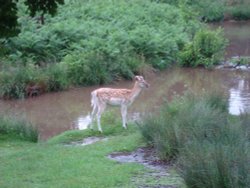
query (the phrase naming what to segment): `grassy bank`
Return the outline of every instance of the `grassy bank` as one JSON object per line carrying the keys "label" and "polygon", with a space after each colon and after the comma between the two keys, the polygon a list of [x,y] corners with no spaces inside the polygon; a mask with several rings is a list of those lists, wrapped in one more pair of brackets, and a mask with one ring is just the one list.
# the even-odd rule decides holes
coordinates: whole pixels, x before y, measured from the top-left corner
{"label": "grassy bank", "polygon": [[[101,134],[96,131],[85,130],[83,131],[69,131],[51,139],[43,143],[36,143],[18,139],[12,135],[8,135],[7,139],[0,139],[0,146],[1,151],[0,158],[0,187],[6,187],[10,188],[18,187],[22,188],[45,187],[76,187],[81,187],[100,188],[98,187],[110,188],[125,187],[130,188],[150,185],[150,186],[162,185],[182,185],[177,176],[175,171],[171,171],[168,177],[153,178],[145,175],[149,170],[141,165],[133,163],[124,163],[122,164],[107,158],[110,153],[122,151],[126,152],[135,150],[139,147],[145,146],[140,133],[135,125],[129,124],[128,130],[124,130],[120,124],[115,122],[108,117],[104,115],[104,134]],[[85,138],[91,136],[99,136],[107,138],[107,140],[97,142],[91,145],[84,146],[78,145],[67,145],[72,142],[81,141]],[[0,138],[4,136],[0,131]]]}

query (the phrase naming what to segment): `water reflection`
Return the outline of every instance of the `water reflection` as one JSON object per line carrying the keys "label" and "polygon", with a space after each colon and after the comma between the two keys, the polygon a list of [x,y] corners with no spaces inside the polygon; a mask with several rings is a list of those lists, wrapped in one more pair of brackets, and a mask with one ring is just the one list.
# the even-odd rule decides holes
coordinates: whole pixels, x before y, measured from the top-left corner
{"label": "water reflection", "polygon": [[78,130],[83,130],[88,128],[91,122],[91,118],[89,114],[86,116],[81,116],[77,119],[76,124],[76,128],[80,129]]}
{"label": "water reflection", "polygon": [[237,84],[229,90],[230,95],[229,100],[229,112],[234,115],[238,115],[242,113],[249,112],[250,112],[250,105],[249,101],[250,97],[250,84],[249,80],[246,80],[242,79],[238,81],[238,84]]}

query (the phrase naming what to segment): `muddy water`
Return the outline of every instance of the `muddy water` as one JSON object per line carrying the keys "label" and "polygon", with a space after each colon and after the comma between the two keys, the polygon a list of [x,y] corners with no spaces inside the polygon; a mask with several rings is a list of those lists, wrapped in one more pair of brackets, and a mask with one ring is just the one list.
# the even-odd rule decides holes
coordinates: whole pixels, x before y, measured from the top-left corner
{"label": "muddy water", "polygon": [[[218,90],[222,91],[229,104],[229,112],[236,115],[242,112],[250,112],[250,72],[245,71],[217,70],[191,69],[172,69],[164,72],[149,75],[145,78],[151,85],[151,87],[143,92],[129,109],[128,113],[129,119],[138,118],[139,115],[148,112],[153,112],[167,99],[171,100],[174,95],[182,95],[185,91],[190,90],[196,93]],[[90,103],[90,92],[97,87],[83,87],[62,92],[45,94],[44,95],[24,100],[0,101],[0,111],[7,113],[15,113],[25,115],[31,122],[37,126],[40,132],[40,139],[45,140],[64,131],[71,129],[85,129],[89,122],[89,114],[91,110]],[[104,87],[129,88],[133,86],[133,81],[123,81],[111,85],[107,85]],[[105,131],[105,125],[103,127]]]}
{"label": "muddy water", "polygon": [[226,58],[229,58],[237,56],[250,56],[250,21],[229,21],[225,22],[213,24],[211,24],[211,26],[217,28],[217,27],[221,27],[224,29],[225,37],[229,40],[229,44],[226,49]]}

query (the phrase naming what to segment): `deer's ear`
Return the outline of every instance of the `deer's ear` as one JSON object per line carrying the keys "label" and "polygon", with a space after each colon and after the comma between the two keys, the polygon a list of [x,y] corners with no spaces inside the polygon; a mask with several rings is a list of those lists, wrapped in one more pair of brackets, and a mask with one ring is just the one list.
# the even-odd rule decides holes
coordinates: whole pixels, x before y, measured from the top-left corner
{"label": "deer's ear", "polygon": [[135,76],[135,80],[138,81],[140,80],[140,76]]}

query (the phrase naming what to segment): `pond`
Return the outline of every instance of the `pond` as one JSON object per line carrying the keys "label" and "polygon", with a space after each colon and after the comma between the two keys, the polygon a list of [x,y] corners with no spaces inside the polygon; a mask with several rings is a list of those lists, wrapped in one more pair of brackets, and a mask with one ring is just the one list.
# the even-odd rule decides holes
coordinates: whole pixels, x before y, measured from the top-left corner
{"label": "pond", "polygon": [[[174,95],[181,95],[186,91],[191,91],[195,93],[217,91],[221,91],[228,100],[229,108],[229,112],[236,115],[242,112],[250,112],[250,73],[246,71],[218,70],[212,70],[184,68],[181,69],[175,68],[160,73],[148,75],[146,79],[151,85],[149,89],[143,91],[128,111],[129,120],[135,119],[142,114],[155,111],[166,99],[171,100]],[[90,99],[90,92],[98,87],[84,87],[82,88],[77,88],[66,91],[54,93],[50,93],[35,97],[22,100],[0,101],[1,110],[5,113],[10,112],[19,114],[23,114],[34,124],[38,126],[41,140],[45,140],[64,131],[71,129],[82,129],[86,128],[89,122],[89,118],[88,114],[91,112]],[[132,81],[121,81],[112,85],[107,85],[104,87],[126,88],[130,88],[134,85]],[[105,132],[105,124],[103,127]],[[115,110],[119,112],[119,109]]]}
{"label": "pond", "polygon": [[227,21],[225,22],[220,23],[216,23],[209,25],[213,28],[221,27],[224,29],[225,37],[228,38],[229,42],[229,44],[226,49],[226,53],[225,57],[228,58],[234,57],[237,56],[250,56],[250,21]]}
{"label": "pond", "polygon": [[[186,91],[191,91],[195,93],[206,92],[220,91],[228,101],[229,109],[230,114],[238,115],[242,112],[246,112],[250,113],[250,72],[237,70],[218,70],[220,69],[211,70],[184,68],[175,68],[166,71],[154,73],[146,75],[146,79],[151,85],[149,89],[145,90],[128,110],[128,114],[129,120],[137,119],[142,114],[155,111],[166,99],[171,100],[176,95],[181,95]],[[46,140],[53,136],[70,129],[85,129],[90,122],[89,113],[91,112],[90,99],[90,92],[98,87],[97,85],[92,87],[88,87],[76,88],[61,92],[44,94],[44,95],[23,100],[0,101],[0,111],[7,113],[12,113],[24,115],[29,120],[38,127],[40,135],[40,140]],[[219,25],[225,28],[225,35],[229,38],[230,42],[227,52],[226,58],[234,56],[250,56],[250,22],[229,22]],[[121,81],[110,85],[105,85],[105,87],[126,88],[130,88],[134,85],[132,81]],[[213,25],[213,27],[218,27],[218,25]],[[103,128],[105,132],[105,124]]]}

